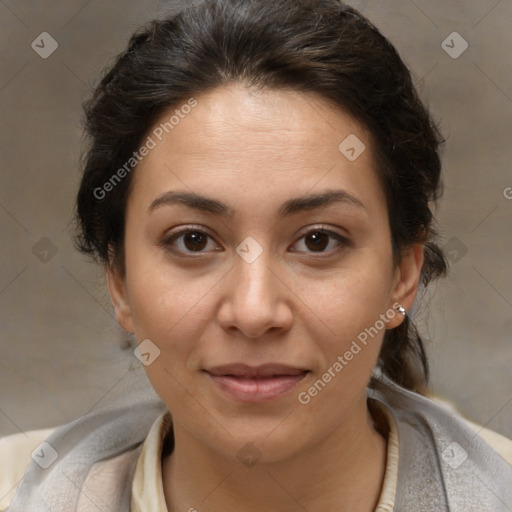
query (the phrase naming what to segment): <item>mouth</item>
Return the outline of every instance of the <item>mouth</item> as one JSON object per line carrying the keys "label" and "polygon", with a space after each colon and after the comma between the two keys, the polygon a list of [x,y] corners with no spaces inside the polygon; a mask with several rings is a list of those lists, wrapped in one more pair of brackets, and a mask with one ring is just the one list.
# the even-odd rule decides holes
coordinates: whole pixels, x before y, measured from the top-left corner
{"label": "mouth", "polygon": [[232,399],[246,403],[263,402],[275,400],[290,392],[310,371],[306,369],[279,364],[271,363],[255,367],[239,363],[214,367],[204,371],[212,380],[220,391]]}

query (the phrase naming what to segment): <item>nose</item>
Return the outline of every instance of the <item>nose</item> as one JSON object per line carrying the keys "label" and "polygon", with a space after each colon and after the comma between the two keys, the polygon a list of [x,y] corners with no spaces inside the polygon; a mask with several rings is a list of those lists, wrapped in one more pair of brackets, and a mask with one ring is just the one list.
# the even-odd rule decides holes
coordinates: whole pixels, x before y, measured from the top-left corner
{"label": "nose", "polygon": [[276,269],[271,269],[268,256],[264,251],[255,261],[249,263],[240,257],[236,258],[234,265],[223,281],[223,300],[218,312],[218,320],[221,327],[227,331],[239,331],[249,338],[256,339],[261,337],[270,332],[276,333],[290,329],[293,321],[293,315],[290,301],[293,294],[287,286],[283,278]]}

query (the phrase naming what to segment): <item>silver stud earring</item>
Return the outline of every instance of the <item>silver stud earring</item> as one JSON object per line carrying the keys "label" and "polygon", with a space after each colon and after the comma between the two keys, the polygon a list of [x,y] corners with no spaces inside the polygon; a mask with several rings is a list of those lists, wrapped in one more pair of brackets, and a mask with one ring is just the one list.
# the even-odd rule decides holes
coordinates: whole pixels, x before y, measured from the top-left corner
{"label": "silver stud earring", "polygon": [[406,311],[404,307],[400,305],[396,308],[397,311],[405,317],[406,315]]}

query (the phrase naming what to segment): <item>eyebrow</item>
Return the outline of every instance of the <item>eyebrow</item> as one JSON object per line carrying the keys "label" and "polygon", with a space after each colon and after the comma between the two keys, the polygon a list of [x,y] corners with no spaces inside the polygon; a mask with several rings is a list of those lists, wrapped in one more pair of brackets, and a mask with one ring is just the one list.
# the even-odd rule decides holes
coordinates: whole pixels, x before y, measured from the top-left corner
{"label": "eyebrow", "polygon": [[[280,208],[278,213],[279,217],[287,217],[301,212],[315,209],[338,203],[351,205],[366,210],[365,206],[358,198],[343,190],[328,190],[321,193],[301,196],[287,200]],[[166,205],[181,204],[191,208],[221,216],[231,218],[235,215],[235,211],[222,202],[191,192],[180,192],[168,191],[156,198],[148,208],[148,212],[152,212],[159,207]]]}

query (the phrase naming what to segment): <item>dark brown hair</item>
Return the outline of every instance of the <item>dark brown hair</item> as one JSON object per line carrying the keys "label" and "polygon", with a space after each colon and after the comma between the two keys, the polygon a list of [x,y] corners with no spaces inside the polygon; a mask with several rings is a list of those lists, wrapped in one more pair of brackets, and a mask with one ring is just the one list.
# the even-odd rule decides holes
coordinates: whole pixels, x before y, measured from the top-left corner
{"label": "dark brown hair", "polygon": [[[86,130],[91,143],[85,155],[83,176],[77,199],[78,248],[105,263],[113,262],[124,272],[123,238],[126,201],[129,193],[132,173],[125,173],[103,198],[96,193],[130,158],[139,147],[158,117],[170,108],[225,84],[237,82],[269,89],[286,89],[313,93],[339,106],[360,122],[371,133],[377,169],[386,196],[395,262],[399,263],[401,251],[414,243],[423,243],[425,259],[422,274],[423,284],[446,273],[447,265],[442,251],[435,242],[436,232],[431,209],[441,194],[441,168],[439,149],[444,141],[413,85],[410,72],[391,43],[361,13],[337,0],[203,0],[165,19],[154,21],[132,37],[127,50],[120,55],[97,87],[91,100],[85,104]],[[386,331],[379,361],[382,372],[401,386],[422,392],[428,381],[428,364],[422,340],[410,318],[406,317],[399,327]]]}

